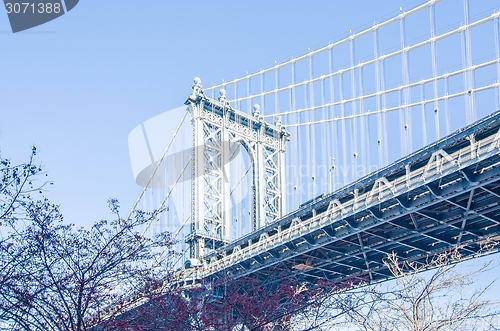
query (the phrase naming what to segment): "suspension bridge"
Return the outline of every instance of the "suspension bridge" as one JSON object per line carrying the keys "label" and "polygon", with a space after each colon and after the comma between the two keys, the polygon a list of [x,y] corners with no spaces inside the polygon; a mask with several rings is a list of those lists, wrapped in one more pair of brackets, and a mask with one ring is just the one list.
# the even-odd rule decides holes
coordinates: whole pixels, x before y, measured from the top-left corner
{"label": "suspension bridge", "polygon": [[185,282],[192,283],[207,277],[244,276],[266,277],[270,272],[296,273],[310,282],[316,279],[342,280],[356,278],[377,281],[391,277],[381,260],[394,251],[400,258],[424,263],[428,257],[453,247],[459,247],[464,258],[475,257],[500,240],[500,63],[499,12],[493,10],[472,15],[469,0],[464,0],[462,10],[457,10],[456,2],[431,0],[360,32],[350,32],[348,36],[285,62],[205,89],[196,77],[190,94],[183,106],[146,121],[133,130],[129,137],[130,156],[136,181],[143,189],[135,208],[146,210],[165,210],[158,222],[147,226],[144,233],[171,231],[180,242],[177,246]]}

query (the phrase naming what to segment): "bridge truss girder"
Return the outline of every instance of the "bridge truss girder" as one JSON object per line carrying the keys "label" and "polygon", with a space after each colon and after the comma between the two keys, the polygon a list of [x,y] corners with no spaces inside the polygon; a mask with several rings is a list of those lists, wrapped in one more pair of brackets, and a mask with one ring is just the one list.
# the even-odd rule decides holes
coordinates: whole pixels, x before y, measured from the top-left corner
{"label": "bridge truss girder", "polygon": [[[383,170],[317,202],[312,203],[285,217],[274,224],[229,245],[206,258],[204,268],[205,276],[218,278],[221,270],[237,277],[248,275],[265,278],[272,272],[294,274],[306,280],[313,281],[320,278],[338,281],[355,278],[364,281],[376,281],[385,279],[391,276],[383,261],[387,254],[394,252],[402,259],[425,264],[429,257],[457,246],[464,257],[482,254],[485,245],[497,245],[500,240],[500,115],[499,112],[434,144]],[[470,139],[471,133],[476,139]]]}

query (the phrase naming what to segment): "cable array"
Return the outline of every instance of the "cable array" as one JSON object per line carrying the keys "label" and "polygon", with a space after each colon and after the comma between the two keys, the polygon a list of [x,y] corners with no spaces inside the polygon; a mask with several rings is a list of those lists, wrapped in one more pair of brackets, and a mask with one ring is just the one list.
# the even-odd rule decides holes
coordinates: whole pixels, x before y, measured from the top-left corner
{"label": "cable array", "polygon": [[[463,11],[446,11],[446,6],[454,6],[456,2],[445,0],[431,0],[360,32],[351,32],[349,36],[290,60],[205,89],[205,93],[215,99],[219,89],[225,88],[232,107],[251,114],[254,103],[260,104],[261,116],[271,124],[279,115],[290,135],[290,140],[286,147],[285,159],[287,212],[295,210],[304,202],[347,185],[451,133],[500,108],[500,12],[487,13],[482,17],[471,19],[469,0],[463,0]],[[189,233],[191,213],[180,213],[187,208],[169,200],[175,195],[190,197],[189,193],[177,187],[189,165],[190,159],[169,191],[147,186],[141,193],[129,217],[142,200],[144,210],[157,210],[168,205],[169,210],[166,215],[160,216],[163,230],[174,228],[174,237],[183,243],[183,237]],[[230,181],[231,195],[243,196],[252,184],[252,166],[244,149],[240,148],[244,158],[235,159],[231,166],[239,170]],[[234,240],[249,232],[247,210],[241,205],[251,203],[246,201],[230,202]],[[151,181],[162,163],[167,152],[176,136],[176,130],[149,181]],[[486,37],[491,48],[483,50],[476,41]],[[414,22],[418,22],[418,32],[415,27]]]}

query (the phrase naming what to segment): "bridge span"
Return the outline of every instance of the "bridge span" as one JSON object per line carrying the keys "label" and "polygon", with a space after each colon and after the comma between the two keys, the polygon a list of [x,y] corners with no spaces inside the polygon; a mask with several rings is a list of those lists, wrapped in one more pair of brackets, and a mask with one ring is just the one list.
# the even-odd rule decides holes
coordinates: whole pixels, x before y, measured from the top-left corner
{"label": "bridge span", "polygon": [[340,282],[349,279],[380,281],[390,277],[390,272],[382,262],[388,253],[396,253],[401,259],[424,263],[433,255],[458,246],[464,258],[476,256],[484,251],[486,245],[497,244],[500,238],[500,110],[349,185],[330,194],[325,194],[303,204],[295,211],[203,257],[202,266],[186,270],[185,279],[188,283],[197,279],[250,276],[264,278],[284,272],[299,275],[305,281],[324,279]]}

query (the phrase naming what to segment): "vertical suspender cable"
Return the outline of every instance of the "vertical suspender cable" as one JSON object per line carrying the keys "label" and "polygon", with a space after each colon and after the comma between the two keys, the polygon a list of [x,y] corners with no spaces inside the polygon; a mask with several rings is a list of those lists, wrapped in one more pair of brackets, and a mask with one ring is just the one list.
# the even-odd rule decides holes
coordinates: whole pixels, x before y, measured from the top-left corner
{"label": "vertical suspender cable", "polygon": [[[386,141],[385,145],[383,145],[384,155],[384,162],[383,166],[385,166],[389,164],[389,158],[388,153],[389,149],[389,145],[387,125],[387,116],[385,111],[384,110],[382,117],[382,130],[384,137],[383,141]],[[382,59],[381,63],[380,61],[381,67],[381,76],[382,78],[381,82],[382,98],[382,109],[387,109],[386,99],[385,84],[385,59]]]}
{"label": "vertical suspender cable", "polygon": [[[223,89],[228,93],[229,93],[227,88],[226,85],[225,81],[223,80],[222,79],[223,84],[222,82],[222,89]],[[217,99],[218,98],[214,99],[217,100]]]}
{"label": "vertical suspender cable", "polygon": [[276,68],[275,71],[275,91],[276,91],[274,95],[275,100],[274,104],[275,108],[273,112],[273,114],[276,114],[280,112],[279,105],[279,96],[277,90],[278,92],[279,86],[279,68]]}
{"label": "vertical suspender cable", "polygon": [[[236,100],[238,99],[237,86],[238,83],[236,82],[233,83],[234,89],[234,98],[232,99]],[[234,105],[237,109],[241,110],[241,103],[239,100],[238,103]]]}
{"label": "vertical suspender cable", "polygon": [[436,135],[435,140],[440,139],[440,123],[439,119],[438,96],[438,91],[437,70],[437,56],[435,36],[435,5],[433,4],[429,6],[430,20],[430,34],[431,50],[432,64],[433,86],[434,109],[435,119],[435,131]]}
{"label": "vertical suspender cable", "polygon": [[342,169],[340,169],[343,176],[343,180],[342,185],[344,186],[349,183],[348,178],[348,173],[349,169],[347,163],[348,162],[347,157],[347,150],[346,145],[347,147],[346,130],[346,123],[347,119],[344,119],[345,115],[345,105],[343,101],[344,100],[343,93],[343,72],[339,72],[339,93],[341,125],[341,131],[342,137],[341,141],[342,157]]}
{"label": "vertical suspender cable", "polygon": [[[328,163],[329,149],[328,145],[333,142],[328,142],[328,123],[323,123],[325,124],[321,124],[321,140],[319,145],[321,146],[321,172],[319,176],[322,180],[317,182],[321,184],[320,192],[331,192],[330,187],[329,167]],[[321,108],[322,114],[322,119],[327,119],[327,113],[325,105],[325,79],[321,79],[321,104],[324,106]],[[324,185],[326,180],[328,180],[328,185]]]}
{"label": "vertical suspender cable", "polygon": [[[337,171],[338,171],[335,166],[335,161],[339,158],[338,151],[338,140],[339,140],[337,135],[338,131],[336,129],[338,125],[338,121],[332,122],[330,124],[330,141],[332,145],[331,150],[331,160],[328,161],[333,164],[329,164],[331,175],[331,187],[330,191],[332,192],[336,189]],[[330,76],[329,78],[330,96],[330,103],[334,104],[333,103],[335,99],[334,86],[334,80],[332,75],[333,69],[333,57],[332,48],[329,48],[329,54],[328,52],[329,62],[329,70],[328,72]],[[329,114],[330,118],[335,118],[335,111],[334,106],[329,106]]]}
{"label": "vertical suspender cable", "polygon": [[[466,46],[466,38],[465,29],[460,32],[461,45],[462,65],[462,69],[468,68],[467,67]],[[470,124],[471,123],[469,106],[468,98],[469,98],[467,94],[464,95],[465,116],[466,120],[466,124]],[[467,76],[468,76],[467,72],[463,72],[462,76],[463,80],[463,86],[464,90],[468,91],[468,81]],[[464,4],[465,2],[467,0],[464,0]]]}
{"label": "vertical suspender cable", "polygon": [[265,113],[265,98],[263,94],[264,92],[264,74],[261,69],[260,78],[260,91],[261,95],[260,99],[260,106],[261,114],[264,115]]}
{"label": "vertical suspender cable", "polygon": [[[376,25],[373,30],[374,60],[375,58],[375,76],[376,98],[376,111],[379,112],[382,108],[381,106],[380,83],[381,79],[380,70],[380,59],[378,53],[378,28]],[[378,167],[382,168],[384,164],[383,159],[383,145],[389,143],[382,139],[382,114],[378,112],[377,116],[377,145],[378,163]]]}
{"label": "vertical suspender cable", "polygon": [[[396,158],[404,157],[405,151],[406,138],[405,131],[407,128],[407,124],[405,124],[403,100],[402,90],[401,85],[399,85],[398,94],[398,103],[399,107],[398,112],[399,117],[400,139],[399,138],[400,146],[400,154],[402,154]],[[403,27],[403,22],[401,17],[399,20],[400,30],[399,28],[400,33],[401,63],[401,77],[403,82],[405,81],[404,68],[405,61],[404,58],[404,50]]]}
{"label": "vertical suspender cable", "polygon": [[[287,205],[288,209],[285,213],[296,208],[296,200],[295,189],[297,177],[297,168],[296,170],[297,163],[296,159],[298,154],[295,152],[290,153],[285,153],[287,170],[286,174],[287,178],[287,185],[285,185],[287,197],[287,201],[291,201]],[[289,108],[292,112],[294,110],[293,95],[294,89],[293,87],[289,89]],[[296,145],[297,143],[296,136],[295,136],[290,139],[289,147],[296,151]],[[297,123],[294,115],[290,115],[288,118],[287,124],[293,124]],[[292,62],[291,66],[291,72],[292,80],[291,82],[293,85],[294,65]],[[296,126],[291,129],[292,133],[296,135],[298,129]]]}
{"label": "vertical suspender cable", "polygon": [[[496,62],[497,74],[496,83],[499,84],[500,82],[500,47],[499,43],[500,43],[499,37],[500,39],[499,32],[499,16],[497,15],[495,20],[493,22],[494,28],[495,48],[496,56],[497,64]],[[497,86],[495,89],[496,97],[495,99],[496,105],[495,111],[500,110],[500,86]]]}
{"label": "vertical suspender cable", "polygon": [[404,157],[406,153],[406,145],[407,141],[406,136],[408,128],[408,124],[405,121],[405,110],[403,105],[404,101],[403,91],[400,87],[399,89],[398,98],[398,103],[400,108],[398,110],[399,117],[400,135],[400,155],[397,156],[397,158]]}
{"label": "vertical suspender cable", "polygon": [[[301,162],[301,140],[299,134],[300,127],[294,127],[294,133],[295,135],[293,139],[295,139],[296,151],[293,155],[293,164],[296,176],[293,178],[294,188],[294,206],[297,207],[300,201],[300,193],[302,189]],[[291,67],[292,71],[292,80],[291,99],[292,105],[291,109],[296,111],[296,81],[295,62],[293,62]],[[294,113],[295,123],[300,123],[300,116],[298,113]]]}
{"label": "vertical suspender cable", "polygon": [[[468,67],[469,68],[468,73],[468,78],[470,87],[469,91],[471,91],[470,96],[470,113],[471,123],[476,121],[475,97],[474,86],[475,85],[474,80],[474,70],[472,67],[473,64],[472,59],[472,49],[471,40],[470,29],[469,26],[466,30],[467,40],[466,47],[467,51]],[[466,9],[467,25],[469,25],[469,0],[465,0]]]}
{"label": "vertical suspender cable", "polygon": [[[252,100],[253,99],[249,98],[247,100],[247,112],[248,114],[252,114]],[[247,84],[247,88],[246,97],[249,97],[250,95],[250,88],[251,80],[250,78],[246,78]]]}
{"label": "vertical suspender cable", "polygon": [[[314,190],[317,178],[316,159],[316,151],[317,145],[315,141],[316,134],[314,129],[312,125],[309,126],[310,147],[311,159],[310,157],[311,176],[309,179],[311,182],[312,196],[316,196],[318,194]],[[309,81],[310,79],[309,88],[309,100],[308,107],[314,107],[315,104],[314,99],[314,83],[312,82],[313,78],[313,65],[314,57],[310,55],[309,60]],[[313,121],[315,118],[314,114],[315,112],[314,110],[309,112],[309,120]]]}
{"label": "vertical suspender cable", "polygon": [[[369,164],[369,148],[367,151],[367,141],[368,143],[367,136],[368,128],[366,125],[367,121],[367,116],[362,116],[359,118],[360,124],[360,149],[361,153],[360,153],[362,164],[360,175],[363,176],[368,174]],[[362,95],[363,97],[363,67],[358,68],[359,78],[359,97],[360,95],[359,104],[359,113],[363,115],[364,109],[364,105]]]}
{"label": "vertical suspender cable", "polygon": [[[357,118],[354,118],[350,121],[351,125],[351,152],[353,156],[352,173],[352,177],[350,181],[358,179],[358,141]],[[356,98],[355,73],[355,69],[354,65],[355,61],[354,57],[354,39],[351,30],[350,43],[350,60],[351,92],[351,98]],[[356,101],[351,101],[351,115],[357,115],[357,106]]]}
{"label": "vertical suspender cable", "polygon": [[[304,115],[304,119],[306,124],[305,127],[304,137],[303,137],[305,153],[306,156],[301,165],[302,166],[306,167],[306,176],[305,180],[306,188],[306,197],[303,199],[310,199],[312,194],[311,189],[311,184],[310,186],[312,175],[312,171],[311,160],[312,162],[311,152],[312,148],[311,143],[311,138],[310,134],[312,128],[309,122],[311,122],[310,117],[310,111],[306,111]],[[304,102],[305,108],[309,106],[308,87],[308,83],[304,87]]]}
{"label": "vertical suspender cable", "polygon": [[448,97],[449,93],[448,80],[448,76],[445,76],[444,81],[444,89],[445,97],[444,101],[445,113],[446,129],[446,133],[448,136],[451,132],[450,116],[449,109],[449,99]]}
{"label": "vertical suspender cable", "polygon": [[402,134],[403,132],[402,146],[401,150],[402,152],[401,158],[402,157],[408,154],[412,151],[412,123],[408,105],[410,104],[410,92],[408,87],[409,83],[409,53],[406,47],[406,37],[405,16],[404,13],[400,19],[400,35],[401,49],[402,71],[402,78],[404,87],[401,92],[402,96],[402,109],[403,127]]}
{"label": "vertical suspender cable", "polygon": [[464,75],[464,87],[467,92],[465,96],[466,116],[467,124],[471,124],[475,120],[473,97],[474,99],[473,84],[473,80],[472,73],[473,75],[471,52],[470,38],[469,19],[469,13],[468,0],[463,0],[464,8],[464,15],[465,29],[462,33],[462,56],[463,68],[466,69]]}
{"label": "vertical suspender cable", "polygon": [[423,102],[425,99],[425,95],[424,84],[420,83],[420,90],[421,110],[422,130],[422,140],[423,146],[426,146],[428,142],[427,141],[427,126],[425,110],[425,103]]}

